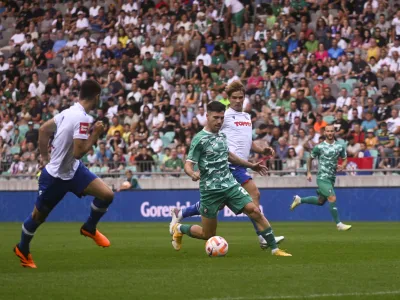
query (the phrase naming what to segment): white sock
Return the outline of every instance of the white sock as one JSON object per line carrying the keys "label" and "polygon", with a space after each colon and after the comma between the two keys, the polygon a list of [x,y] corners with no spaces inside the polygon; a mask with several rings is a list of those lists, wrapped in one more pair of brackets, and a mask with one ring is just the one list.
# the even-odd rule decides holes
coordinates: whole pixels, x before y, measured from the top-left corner
{"label": "white sock", "polygon": [[178,214],[178,218],[181,220],[183,217],[182,213],[182,209],[180,209]]}
{"label": "white sock", "polygon": [[263,235],[259,235],[258,237],[259,241],[259,243],[263,243],[262,244],[266,243],[266,240],[261,236]]}
{"label": "white sock", "polygon": [[182,233],[180,229],[181,228],[181,224],[180,223],[177,227],[177,231],[180,233]]}
{"label": "white sock", "polygon": [[273,254],[280,249],[278,248],[271,250],[272,255]]}
{"label": "white sock", "polygon": [[337,225],[337,227],[342,226],[344,224],[341,222],[340,221]]}

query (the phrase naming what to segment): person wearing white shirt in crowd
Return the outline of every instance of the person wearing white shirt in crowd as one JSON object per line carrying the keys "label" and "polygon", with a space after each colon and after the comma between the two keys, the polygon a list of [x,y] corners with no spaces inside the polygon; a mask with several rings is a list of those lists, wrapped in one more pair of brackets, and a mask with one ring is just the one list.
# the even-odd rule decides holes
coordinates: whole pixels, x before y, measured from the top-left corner
{"label": "person wearing white shirt in crowd", "polygon": [[138,10],[138,6],[136,2],[134,3],[133,4],[133,0],[126,0],[127,3],[123,4],[122,6],[122,10],[123,10],[128,13],[129,11],[129,13],[135,10],[137,11]]}
{"label": "person wearing white shirt in crowd", "polygon": [[13,161],[11,165],[9,171],[8,169],[9,174],[16,175],[16,174],[20,174],[24,172],[25,165],[23,161],[20,160],[20,156],[17,154],[16,153],[13,157]]}
{"label": "person wearing white shirt in crowd", "polygon": [[289,124],[293,124],[296,117],[301,117],[301,112],[297,109],[296,102],[294,101],[290,103],[290,111],[287,113],[286,120]]}
{"label": "person wearing white shirt in crowd", "polygon": [[84,72],[83,73],[82,68],[83,67],[79,66],[78,65],[77,72],[74,77],[75,78],[78,80],[80,84],[87,79],[87,75],[86,72]]}
{"label": "person wearing white shirt in crowd", "polygon": [[102,6],[98,5],[97,0],[92,0],[92,5],[89,10],[89,16],[92,17],[97,17],[100,9],[101,7]]}
{"label": "person wearing white shirt in crowd", "polygon": [[114,103],[114,99],[113,97],[109,97],[107,101],[109,106],[108,111],[107,109],[106,117],[110,119],[110,120],[115,116],[118,114],[118,105]]}
{"label": "person wearing white shirt in crowd", "polygon": [[176,99],[179,99],[181,104],[181,106],[184,102],[186,98],[186,96],[184,92],[182,92],[181,84],[180,86],[179,84],[175,86],[175,90],[171,97],[171,102],[169,103],[173,106],[175,106]]}
{"label": "person wearing white shirt in crowd", "polygon": [[357,103],[357,99],[353,98],[351,100],[351,107],[348,111],[348,121],[352,121],[353,119],[353,110],[355,110],[355,108],[358,112],[357,116],[360,120],[362,117],[363,110],[361,105],[360,107]]}
{"label": "person wearing white shirt in crowd", "polygon": [[203,60],[204,67],[205,66],[210,66],[211,64],[212,59],[210,55],[207,52],[206,47],[201,47],[201,51],[199,55],[197,56],[196,61],[196,65],[198,65],[199,60]]}
{"label": "person wearing white shirt in crowd", "polygon": [[153,150],[157,154],[161,152],[163,148],[163,143],[160,137],[159,138],[159,133],[156,129],[153,133],[153,138],[148,138],[151,139],[150,146]]}
{"label": "person wearing white shirt in crowd", "polygon": [[109,36],[108,34],[104,40],[104,44],[108,47],[106,48],[111,49],[115,48],[118,42],[118,37],[116,33],[114,28],[111,28],[109,31]]}
{"label": "person wearing white shirt in crowd", "polygon": [[206,125],[207,121],[207,119],[204,107],[202,105],[198,110],[198,115],[197,113],[196,117],[198,120],[200,125],[204,127]]}
{"label": "person wearing white shirt in crowd", "polygon": [[229,85],[234,81],[240,80],[240,78],[236,75],[235,74],[233,69],[228,69],[227,74],[228,78],[227,85]]}
{"label": "person wearing white shirt in crowd", "polygon": [[21,45],[24,43],[25,39],[25,34],[20,32],[20,30],[18,27],[14,30],[16,31],[14,35],[12,35],[8,42],[8,46],[2,47],[0,50],[4,51],[8,51],[13,50],[16,44]]}
{"label": "person wearing white shirt in crowd", "polygon": [[262,39],[266,40],[267,35],[267,31],[264,29],[264,25],[263,23],[259,23],[257,26],[257,29],[254,36],[254,40],[256,41],[260,41]]}
{"label": "person wearing white shirt in crowd", "polygon": [[117,23],[115,25],[116,28],[121,27],[125,28],[125,27],[129,25],[130,20],[130,16],[123,10],[121,10],[119,15],[117,19]]}
{"label": "person wearing white shirt in crowd", "polygon": [[0,72],[4,72],[3,73],[9,69],[9,64],[5,62],[5,58],[4,55],[0,55]]}
{"label": "person wearing white shirt in crowd", "polygon": [[166,15],[163,15],[161,19],[161,21],[156,28],[156,30],[160,33],[162,33],[163,29],[166,29],[169,33],[171,25],[170,24],[168,21],[168,19]]}
{"label": "person wearing white shirt in crowd", "polygon": [[348,92],[346,88],[342,88],[340,92],[340,97],[337,98],[336,102],[336,106],[335,111],[336,111],[343,108],[344,105],[349,106],[351,103],[351,99],[348,95]]}
{"label": "person wearing white shirt in crowd", "polygon": [[31,35],[27,34],[25,37],[25,41],[21,46],[21,51],[25,53],[28,50],[30,50],[34,48],[34,45],[32,41]]}
{"label": "person wearing white shirt in crowd", "polygon": [[0,135],[5,142],[9,142],[10,139],[13,132],[14,126],[14,122],[10,119],[10,115],[8,114],[6,114],[3,119],[2,126],[2,128],[0,132]]}
{"label": "person wearing white shirt in crowd", "polygon": [[400,37],[400,9],[398,9],[396,14],[395,18],[393,18],[392,22],[392,26],[396,28],[394,28],[395,30],[395,35],[398,37]]}
{"label": "person wearing white shirt in crowd", "polygon": [[131,26],[136,27],[138,23],[138,15],[137,10],[134,10],[130,12],[129,23],[127,24],[133,25]]}
{"label": "person wearing white shirt in crowd", "polygon": [[32,75],[32,84],[31,82],[28,89],[28,93],[29,91],[31,97],[39,97],[44,93],[45,89],[45,85],[40,81],[39,80],[38,75],[35,71]]}
{"label": "person wearing white shirt in crowd", "polygon": [[392,109],[391,114],[391,118],[387,119],[386,122],[387,123],[388,131],[398,137],[400,137],[400,123],[399,110],[395,109]]}
{"label": "person wearing white shirt in crowd", "polygon": [[392,57],[389,64],[389,70],[393,72],[399,72],[400,70],[400,61],[399,54],[400,52],[395,51],[392,53]]}
{"label": "person wearing white shirt in crowd", "polygon": [[78,20],[76,22],[76,26],[75,33],[81,32],[82,31],[86,29],[89,29],[89,22],[87,18],[85,16],[84,12],[80,11],[78,13]]}
{"label": "person wearing white shirt in crowd", "polygon": [[83,47],[90,46],[88,45],[92,42],[97,42],[94,39],[90,38],[90,34],[89,31],[84,31],[83,35],[79,40],[77,44],[80,49],[82,50]]}
{"label": "person wearing white shirt in crowd", "polygon": [[148,52],[153,56],[154,52],[154,46],[152,45],[151,44],[150,38],[146,38],[145,40],[145,44],[146,45],[142,46],[141,51],[141,56],[144,57],[147,51]]}
{"label": "person wearing white shirt in crowd", "polygon": [[389,48],[388,56],[391,57],[393,57],[393,52],[397,52],[400,53],[400,36],[396,36],[394,42],[393,46]]}
{"label": "person wearing white shirt in crowd", "polygon": [[155,130],[159,130],[163,127],[165,119],[165,117],[164,113],[160,112],[160,109],[157,107],[153,107],[152,112],[153,116],[152,121],[152,129]]}
{"label": "person wearing white shirt in crowd", "polygon": [[133,82],[132,85],[131,90],[132,88],[131,92],[129,92],[126,99],[127,99],[127,102],[131,102],[131,106],[133,104],[132,101],[132,100],[136,102],[137,103],[141,102],[142,96],[141,92],[139,91],[137,82]]}

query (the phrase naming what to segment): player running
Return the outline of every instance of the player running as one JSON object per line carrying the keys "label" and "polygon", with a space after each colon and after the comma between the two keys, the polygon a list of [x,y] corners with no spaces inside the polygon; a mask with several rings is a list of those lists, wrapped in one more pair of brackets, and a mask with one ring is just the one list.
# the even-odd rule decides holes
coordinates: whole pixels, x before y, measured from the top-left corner
{"label": "player running", "polygon": [[[14,252],[18,256],[23,267],[37,268],[30,253],[30,244],[36,230],[46,219],[49,214],[63,198],[67,192],[71,192],[80,197],[84,195],[91,195],[95,197],[91,205],[91,211],[87,220],[80,229],[81,234],[94,240],[97,245],[103,247],[110,247],[110,241],[96,229],[97,223],[106,212],[114,197],[112,190],[99,178],[88,170],[80,160],[93,146],[104,130],[103,122],[96,122],[92,133],[89,137],[89,128],[94,119],[87,114],[99,104],[101,88],[98,83],[92,80],[87,80],[82,83],[79,100],[75,105],[64,111],[42,125],[39,132],[39,148],[42,159],[43,167],[39,179],[39,188],[37,200],[32,213],[25,221],[22,226],[21,240],[14,248]],[[51,146],[51,159],[48,150],[49,140],[55,134]]]}
{"label": "player running", "polygon": [[[225,113],[225,118],[221,130],[226,136],[229,150],[243,160],[247,160],[250,154],[250,149],[254,152],[270,156],[274,156],[274,150],[269,147],[263,149],[257,146],[252,140],[252,124],[250,115],[242,111],[244,99],[245,91],[243,84],[239,81],[234,81],[227,87],[226,91],[230,100],[230,107]],[[260,197],[260,192],[245,167],[233,164],[230,164],[229,167],[232,174],[236,180],[250,195],[254,203],[259,207]],[[172,220],[170,224],[170,232],[172,235],[172,227],[183,219],[190,216],[199,215],[200,202],[189,207],[182,209],[175,208],[171,210]],[[255,222],[251,220],[258,236],[261,248],[267,248],[268,244],[265,239],[261,235]],[[277,244],[285,238],[279,235],[276,239]]]}
{"label": "player running", "polygon": [[[181,249],[183,233],[194,238],[206,240],[216,235],[217,221],[217,215],[221,206],[226,204],[236,215],[243,212],[256,223],[257,229],[272,250],[272,254],[278,256],[292,256],[278,248],[271,226],[244,188],[235,180],[228,166],[228,161],[236,165],[246,167],[258,172],[262,175],[266,174],[267,168],[259,163],[253,164],[242,159],[229,151],[225,134],[220,132],[224,119],[225,106],[219,102],[214,101],[207,105],[207,123],[204,129],[195,136],[191,144],[187,160],[184,167],[185,173],[195,181],[200,180],[200,192],[201,198],[199,210],[202,218],[202,226],[176,223],[172,228],[173,236],[172,245],[177,250]],[[194,171],[194,164],[198,164],[199,171]]]}
{"label": "player running", "polygon": [[[334,138],[334,134],[335,130],[333,125],[329,125],[325,127],[325,141],[317,145],[313,148],[310,156],[307,162],[307,180],[311,182],[312,178],[311,172],[312,160],[316,158],[318,159],[318,167],[317,182],[318,188],[317,192],[318,196],[300,197],[297,195],[294,196],[294,200],[289,209],[293,210],[302,203],[323,206],[328,200],[330,212],[337,225],[337,229],[340,231],[348,231],[353,226],[344,224],[340,220],[338,210],[336,204],[336,197],[334,189],[334,186],[336,178],[336,172],[344,170],[347,164],[347,160],[346,147],[336,142]],[[338,166],[338,160],[340,156],[343,160],[342,164]]]}

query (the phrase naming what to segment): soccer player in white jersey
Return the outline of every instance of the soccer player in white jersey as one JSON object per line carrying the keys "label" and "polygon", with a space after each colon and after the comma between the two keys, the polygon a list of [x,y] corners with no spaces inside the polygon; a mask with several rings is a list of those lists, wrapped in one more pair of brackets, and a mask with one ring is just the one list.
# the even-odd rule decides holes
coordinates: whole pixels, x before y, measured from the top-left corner
{"label": "soccer player in white jersey", "polygon": [[[37,199],[33,211],[23,223],[22,228],[21,240],[14,248],[14,252],[18,256],[23,267],[37,268],[30,253],[30,243],[36,230],[46,219],[49,214],[69,191],[80,197],[87,195],[91,195],[95,197],[91,205],[91,211],[87,220],[80,229],[81,234],[94,240],[97,245],[103,247],[110,247],[110,241],[96,229],[97,223],[106,212],[114,197],[113,191],[99,178],[88,170],[80,160],[93,146],[104,130],[103,122],[96,122],[90,135],[89,131],[93,118],[87,114],[97,106],[100,98],[101,86],[94,80],[85,80],[81,87],[79,101],[69,108],[43,124],[39,131],[39,146],[43,167],[39,179],[39,189]],[[54,138],[51,144],[51,155],[48,147],[50,139],[54,134]]]}
{"label": "soccer player in white jersey", "polygon": [[[243,105],[245,93],[245,89],[243,85],[240,81],[233,81],[226,89],[230,102],[230,107],[225,114],[225,119],[220,132],[226,134],[229,150],[242,159],[247,160],[251,151],[269,156],[274,156],[274,150],[269,147],[263,149],[257,146],[252,140],[252,127],[251,116],[247,113],[243,112]],[[259,207],[260,197],[260,193],[252,178],[245,168],[241,166],[230,165],[230,171],[236,180],[250,195],[254,203]],[[183,219],[190,216],[199,215],[200,201],[195,204],[183,209],[175,208],[171,210],[172,220],[170,224],[170,232],[172,235],[172,227]],[[261,236],[256,224],[252,221],[255,230],[259,239],[260,247],[264,249],[268,247],[268,245],[264,238]],[[283,236],[276,236],[274,240],[278,243],[285,239]]]}

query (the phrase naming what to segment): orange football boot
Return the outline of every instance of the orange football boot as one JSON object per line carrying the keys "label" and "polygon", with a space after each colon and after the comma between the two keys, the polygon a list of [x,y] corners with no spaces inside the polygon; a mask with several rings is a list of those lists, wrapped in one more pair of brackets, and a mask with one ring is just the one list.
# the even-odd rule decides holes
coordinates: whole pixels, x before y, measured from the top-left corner
{"label": "orange football boot", "polygon": [[28,254],[27,258],[20,250],[17,245],[16,245],[13,250],[15,254],[20,260],[21,266],[27,268],[31,268],[36,269],[37,267],[32,258],[32,254]]}
{"label": "orange football boot", "polygon": [[96,244],[101,247],[109,247],[111,243],[110,242],[107,237],[103,235],[100,231],[96,229],[96,231],[94,235],[87,231],[82,228],[80,230],[81,235],[93,239]]}

